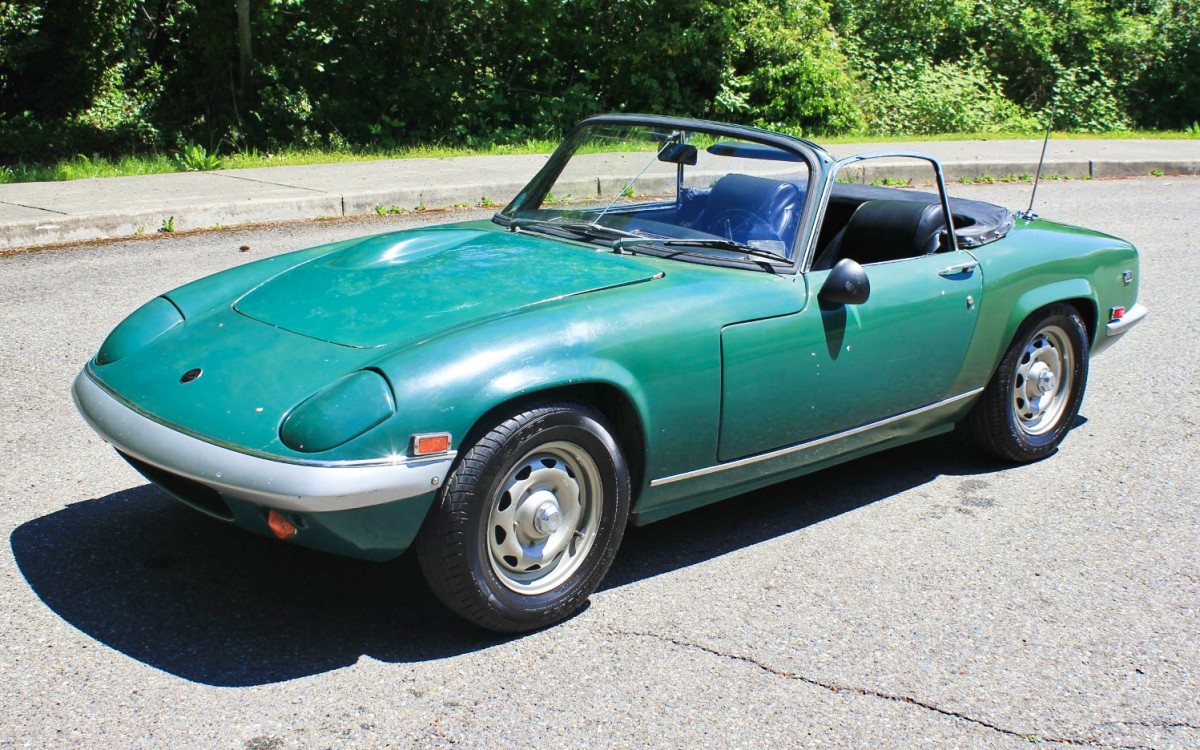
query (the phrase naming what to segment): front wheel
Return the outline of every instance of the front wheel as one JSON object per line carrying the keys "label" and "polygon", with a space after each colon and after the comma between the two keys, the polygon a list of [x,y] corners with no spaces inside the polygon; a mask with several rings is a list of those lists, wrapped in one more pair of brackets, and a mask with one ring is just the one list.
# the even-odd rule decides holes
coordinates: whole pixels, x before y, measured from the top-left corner
{"label": "front wheel", "polygon": [[1061,303],[1048,306],[1034,314],[1022,325],[984,392],[967,417],[966,428],[975,442],[986,451],[1015,462],[1032,462],[1052,454],[1074,423],[1084,394],[1088,371],[1088,338],[1082,318],[1074,307]]}
{"label": "front wheel", "polygon": [[630,481],[626,463],[609,427],[600,413],[578,403],[541,405],[506,418],[473,444],[451,473],[417,540],[418,559],[426,579],[439,599],[460,616],[483,627],[500,632],[519,632],[549,625],[574,613],[598,586],[614,557],[624,531],[630,500]]}

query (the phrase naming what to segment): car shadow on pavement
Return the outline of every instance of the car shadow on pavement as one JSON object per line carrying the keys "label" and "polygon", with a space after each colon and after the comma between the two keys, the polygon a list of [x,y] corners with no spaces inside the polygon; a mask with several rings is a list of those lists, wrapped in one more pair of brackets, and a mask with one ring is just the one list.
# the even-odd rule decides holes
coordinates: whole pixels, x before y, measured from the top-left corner
{"label": "car shadow on pavement", "polygon": [[35,593],[59,616],[89,636],[143,663],[195,682],[229,687],[267,684],[329,671],[353,664],[364,654],[390,663],[447,657],[497,644],[498,637],[467,625],[443,608],[424,583],[410,554],[384,564],[352,560],[279,543],[201,515],[168,497],[150,484],[78,503],[18,527],[9,537],[16,562]]}
{"label": "car shadow on pavement", "polygon": [[629,526],[613,566],[601,588],[615,588],[726,554],[821,522],[929,482],[943,475],[966,476],[998,472],[1013,467],[983,454],[959,434],[953,433],[884,451],[684,513],[643,527]]}
{"label": "car shadow on pavement", "polygon": [[[212,520],[178,504],[152,486],[146,485],[71,505],[18,527],[9,538],[16,562],[35,593],[59,616],[92,638],[143,663],[194,682],[233,687],[267,684],[325,672],[352,664],[364,655],[386,662],[411,662],[448,657],[493,646],[508,640],[467,625],[443,608],[425,585],[411,553],[383,565],[341,558],[279,543]],[[641,528],[631,527],[603,588],[621,587],[812,525],[947,474],[966,475],[1003,470],[949,436],[894,449]]]}

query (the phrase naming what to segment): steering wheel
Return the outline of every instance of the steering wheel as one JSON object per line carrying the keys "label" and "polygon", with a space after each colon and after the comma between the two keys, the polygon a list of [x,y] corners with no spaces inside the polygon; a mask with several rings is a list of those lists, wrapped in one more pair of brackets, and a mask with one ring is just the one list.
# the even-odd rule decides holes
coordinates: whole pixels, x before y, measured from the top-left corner
{"label": "steering wheel", "polygon": [[744,243],[754,240],[763,240],[784,242],[767,220],[755,213],[744,209],[725,209],[718,214],[713,222],[709,223],[706,228],[706,232],[732,240]]}

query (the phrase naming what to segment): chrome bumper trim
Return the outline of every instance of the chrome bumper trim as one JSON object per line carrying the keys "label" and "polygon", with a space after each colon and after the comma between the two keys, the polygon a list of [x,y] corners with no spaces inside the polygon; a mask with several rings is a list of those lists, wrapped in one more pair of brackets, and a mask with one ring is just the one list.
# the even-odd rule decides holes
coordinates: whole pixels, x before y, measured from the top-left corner
{"label": "chrome bumper trim", "polygon": [[435,459],[385,464],[339,465],[296,464],[247,454],[187,435],[137,413],[96,384],[85,370],[73,381],[72,394],[79,413],[100,436],[122,452],[161,469],[192,479],[228,496],[277,509],[304,512],[323,512],[362,508],[417,496],[437,489],[448,474],[454,455],[443,455]]}
{"label": "chrome bumper trim", "polygon": [[1106,324],[1106,335],[1110,337],[1121,335],[1140,322],[1145,318],[1148,313],[1148,309],[1144,306],[1140,304],[1135,304],[1132,308],[1127,311],[1121,319],[1112,321]]}

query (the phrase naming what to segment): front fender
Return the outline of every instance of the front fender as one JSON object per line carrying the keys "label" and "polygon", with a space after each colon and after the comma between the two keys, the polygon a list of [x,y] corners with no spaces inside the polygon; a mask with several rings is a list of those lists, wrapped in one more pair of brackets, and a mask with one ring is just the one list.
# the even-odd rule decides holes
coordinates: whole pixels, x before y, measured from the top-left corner
{"label": "front fender", "polygon": [[[497,405],[555,389],[591,384],[599,384],[616,388],[630,401],[644,422],[651,417],[646,394],[638,381],[624,366],[617,362],[592,356],[582,356],[577,358],[556,362],[553,367],[539,366],[525,366],[501,374],[491,379],[483,389],[483,401]],[[651,425],[643,423],[643,427],[648,430]]]}
{"label": "front fender", "polygon": [[451,432],[456,450],[466,447],[463,443],[481,421],[509,403],[551,390],[597,384],[619,391],[637,413],[645,437],[655,426],[655,413],[642,382],[617,356],[597,340],[608,337],[606,322],[530,328],[513,319],[500,328],[470,330],[451,337],[436,339],[395,353],[374,365],[390,380],[396,401],[396,413],[373,438],[386,440],[393,446],[404,445],[411,434],[426,432]]}
{"label": "front fender", "polygon": [[[542,392],[598,385],[610,396],[620,396],[623,405],[636,412],[644,471],[657,475],[693,469],[697,461],[715,456],[720,414],[720,318],[691,309],[713,303],[695,295],[662,295],[675,311],[671,316],[635,287],[608,291],[591,299],[569,300],[430,340],[381,357],[372,364],[389,378],[396,400],[396,415],[345,449],[372,456],[393,446],[403,448],[412,433],[451,432],[455,448],[460,450],[475,426],[510,403]],[[635,429],[627,420],[617,419],[619,432]]]}
{"label": "front fender", "polygon": [[395,364],[385,367],[397,397],[397,419],[410,433],[451,431],[457,447],[485,416],[508,403],[528,398],[542,392],[585,385],[602,385],[618,389],[637,411],[645,430],[651,429],[653,416],[649,408],[647,395],[635,376],[617,362],[588,355],[556,358],[548,352],[546,357],[524,358],[520,352],[493,352],[485,357],[488,367],[479,369],[469,356],[455,365],[437,368],[415,378],[406,377]]}

